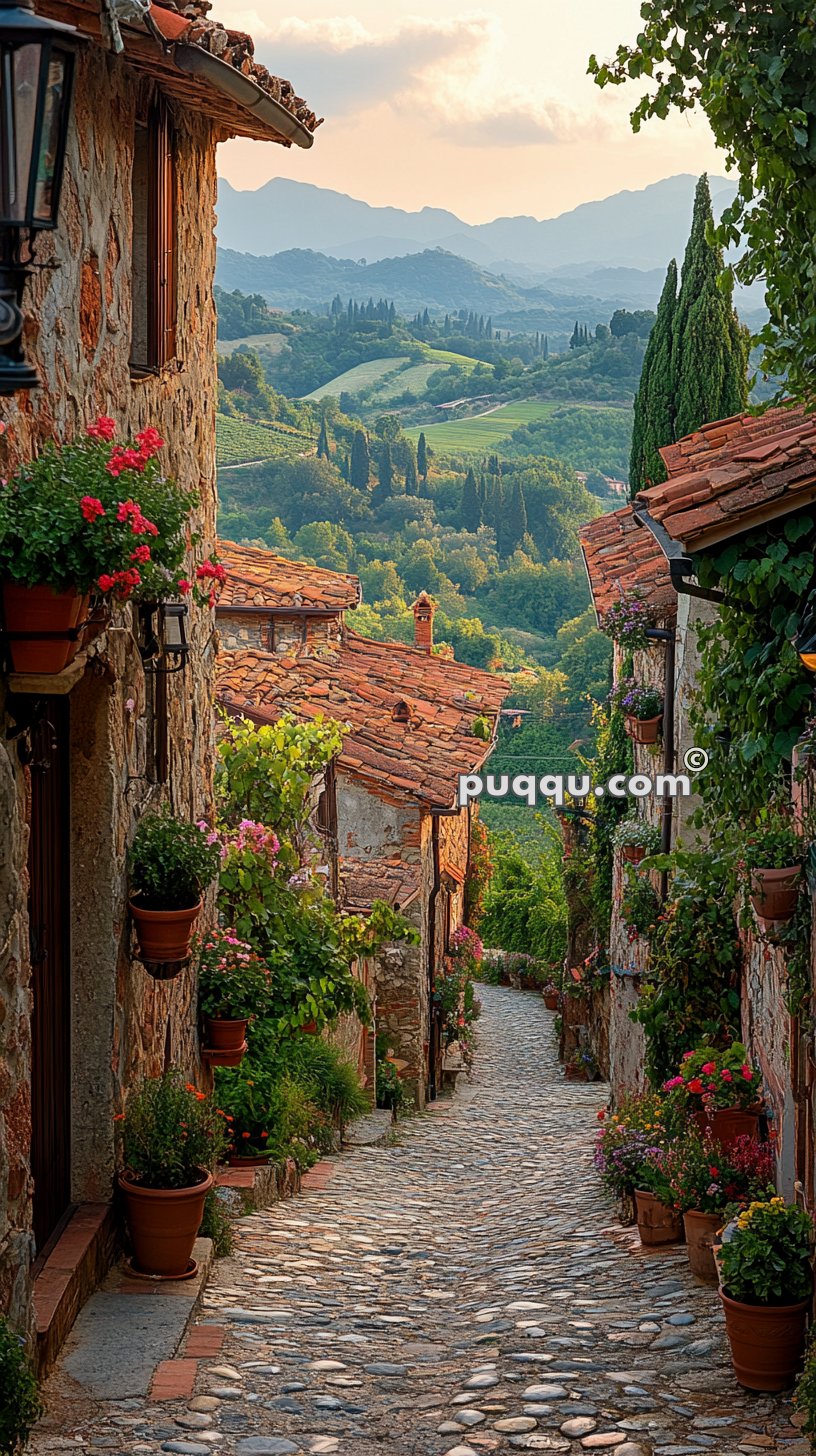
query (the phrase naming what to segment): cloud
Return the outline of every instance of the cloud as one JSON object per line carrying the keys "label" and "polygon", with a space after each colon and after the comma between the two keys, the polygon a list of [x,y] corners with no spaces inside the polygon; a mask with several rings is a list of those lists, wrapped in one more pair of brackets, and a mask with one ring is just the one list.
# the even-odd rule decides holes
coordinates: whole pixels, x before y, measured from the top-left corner
{"label": "cloud", "polygon": [[598,121],[551,96],[508,90],[501,64],[505,35],[498,15],[472,12],[440,21],[412,18],[375,33],[353,16],[304,21],[293,17],[256,32],[258,56],[274,73],[288,77],[318,111],[330,120],[355,116],[385,104],[402,118],[412,113],[421,132],[445,138],[459,145],[508,148],[561,143],[598,131]]}

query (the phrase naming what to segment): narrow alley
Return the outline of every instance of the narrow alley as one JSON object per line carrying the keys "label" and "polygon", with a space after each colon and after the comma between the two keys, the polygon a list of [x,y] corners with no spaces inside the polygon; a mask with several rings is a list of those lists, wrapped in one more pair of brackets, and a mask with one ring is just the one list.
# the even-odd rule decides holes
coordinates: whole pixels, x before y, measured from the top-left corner
{"label": "narrow alley", "polygon": [[[733,1381],[715,1293],[691,1277],[682,1249],[643,1253],[635,1233],[616,1227],[591,1167],[591,1148],[603,1087],[564,1083],[557,1061],[550,1017],[539,997],[507,989],[481,987],[484,1004],[475,1079],[426,1116],[401,1123],[395,1146],[356,1151],[339,1157],[325,1187],[241,1221],[234,1256],[216,1265],[189,1349],[220,1351],[198,1361],[193,1396],[147,1401],[128,1400],[89,1407],[58,1370],[48,1389],[49,1413],[34,1441],[35,1452],[71,1449],[205,1456],[210,1451],[250,1456],[335,1452],[351,1456],[528,1450],[574,1452],[615,1449],[618,1456],[669,1456],[805,1449],[789,1422],[790,1402],[746,1395]],[[186,1378],[190,1360],[175,1361]]]}

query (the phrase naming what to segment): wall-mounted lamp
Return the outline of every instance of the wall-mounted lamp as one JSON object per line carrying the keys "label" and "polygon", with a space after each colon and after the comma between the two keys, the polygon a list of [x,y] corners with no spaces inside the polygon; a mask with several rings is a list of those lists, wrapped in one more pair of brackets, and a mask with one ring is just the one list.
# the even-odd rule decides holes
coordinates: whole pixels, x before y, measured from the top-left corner
{"label": "wall-mounted lamp", "polygon": [[[0,396],[39,386],[38,374],[25,360],[20,343],[25,319],[20,304],[32,260],[36,233],[56,228],[69,122],[75,56],[65,43],[78,35],[75,27],[36,16],[32,0],[0,0]],[[22,261],[24,240],[28,246],[28,260]]]}
{"label": "wall-mounted lamp", "polygon": [[186,664],[190,649],[187,633],[188,604],[182,601],[167,601],[154,606],[141,607],[142,627],[142,643],[140,650],[146,672],[170,674],[182,671]]}

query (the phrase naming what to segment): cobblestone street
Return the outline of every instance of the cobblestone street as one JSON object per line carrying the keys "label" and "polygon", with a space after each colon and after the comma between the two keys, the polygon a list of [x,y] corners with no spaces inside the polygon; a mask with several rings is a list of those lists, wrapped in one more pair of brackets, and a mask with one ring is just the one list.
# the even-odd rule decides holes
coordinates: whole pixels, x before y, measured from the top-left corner
{"label": "cobblestone street", "polygon": [[195,1373],[194,1391],[174,1399],[172,1381],[159,1399],[71,1407],[70,1390],[58,1372],[50,1387],[50,1411],[34,1442],[35,1452],[64,1448],[203,1456],[284,1456],[288,1453],[413,1456],[530,1450],[574,1453],[615,1450],[618,1456],[671,1456],[807,1450],[790,1423],[790,1402],[748,1395],[732,1379],[716,1292],[692,1278],[682,1249],[645,1254],[631,1231],[617,1227],[591,1167],[591,1150],[604,1088],[565,1083],[556,1059],[551,1015],[535,995],[486,986],[475,1078],[425,1116],[400,1123],[395,1145],[354,1151],[336,1159],[324,1185],[237,1224],[236,1254],[216,1266],[179,1372]]}

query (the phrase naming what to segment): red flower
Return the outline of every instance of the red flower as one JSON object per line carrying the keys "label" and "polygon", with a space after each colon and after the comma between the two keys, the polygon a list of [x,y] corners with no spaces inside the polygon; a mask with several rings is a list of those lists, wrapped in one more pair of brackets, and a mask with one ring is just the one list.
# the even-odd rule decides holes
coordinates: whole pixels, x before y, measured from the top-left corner
{"label": "red flower", "polygon": [[131,554],[130,559],[144,563],[149,561],[151,557],[150,548],[144,544],[137,547]]}
{"label": "red flower", "polygon": [[100,516],[105,515],[105,510],[100,500],[91,496],[84,496],[80,503],[80,508],[84,519],[88,522],[92,522]]}
{"label": "red flower", "polygon": [[754,1077],[753,1069],[747,1064],[743,1064],[741,1071],[742,1077],[747,1081],[752,1081]]}
{"label": "red flower", "polygon": [[604,1109],[600,1109],[597,1114],[597,1118],[599,1122],[604,1122],[606,1113]]}
{"label": "red flower", "polygon": [[152,427],[148,427],[135,437],[136,443],[140,446],[142,455],[148,459],[154,455],[164,446],[165,442],[156,429]]}
{"label": "red flower", "polygon": [[111,476],[118,477],[124,470],[132,470],[140,473],[144,471],[147,461],[141,451],[128,447],[116,446],[107,464],[106,469]]}
{"label": "red flower", "polygon": [[98,586],[103,593],[106,593],[112,590],[115,584],[115,580],[113,576],[107,574],[103,574],[98,579]]}
{"label": "red flower", "polygon": [[733,1077],[731,1071],[725,1067],[721,1072],[721,1079],[726,1082],[729,1083],[733,1081]]}
{"label": "red flower", "polygon": [[185,578],[181,578],[178,583],[178,588],[181,593],[186,595],[191,591],[191,583]]}
{"label": "red flower", "polygon": [[709,1166],[709,1172],[711,1177],[715,1178],[719,1176],[719,1170],[713,1166]]}
{"label": "red flower", "polygon": [[116,426],[115,421],[111,418],[103,415],[87,427],[86,432],[87,436],[93,439],[102,441],[109,442],[114,438],[116,431]]}
{"label": "red flower", "polygon": [[694,1094],[701,1094],[704,1090],[703,1085],[699,1078],[693,1078],[687,1085],[689,1091]]}
{"label": "red flower", "polygon": [[716,1071],[715,1063],[709,1061],[701,1067],[702,1073],[709,1076]]}

